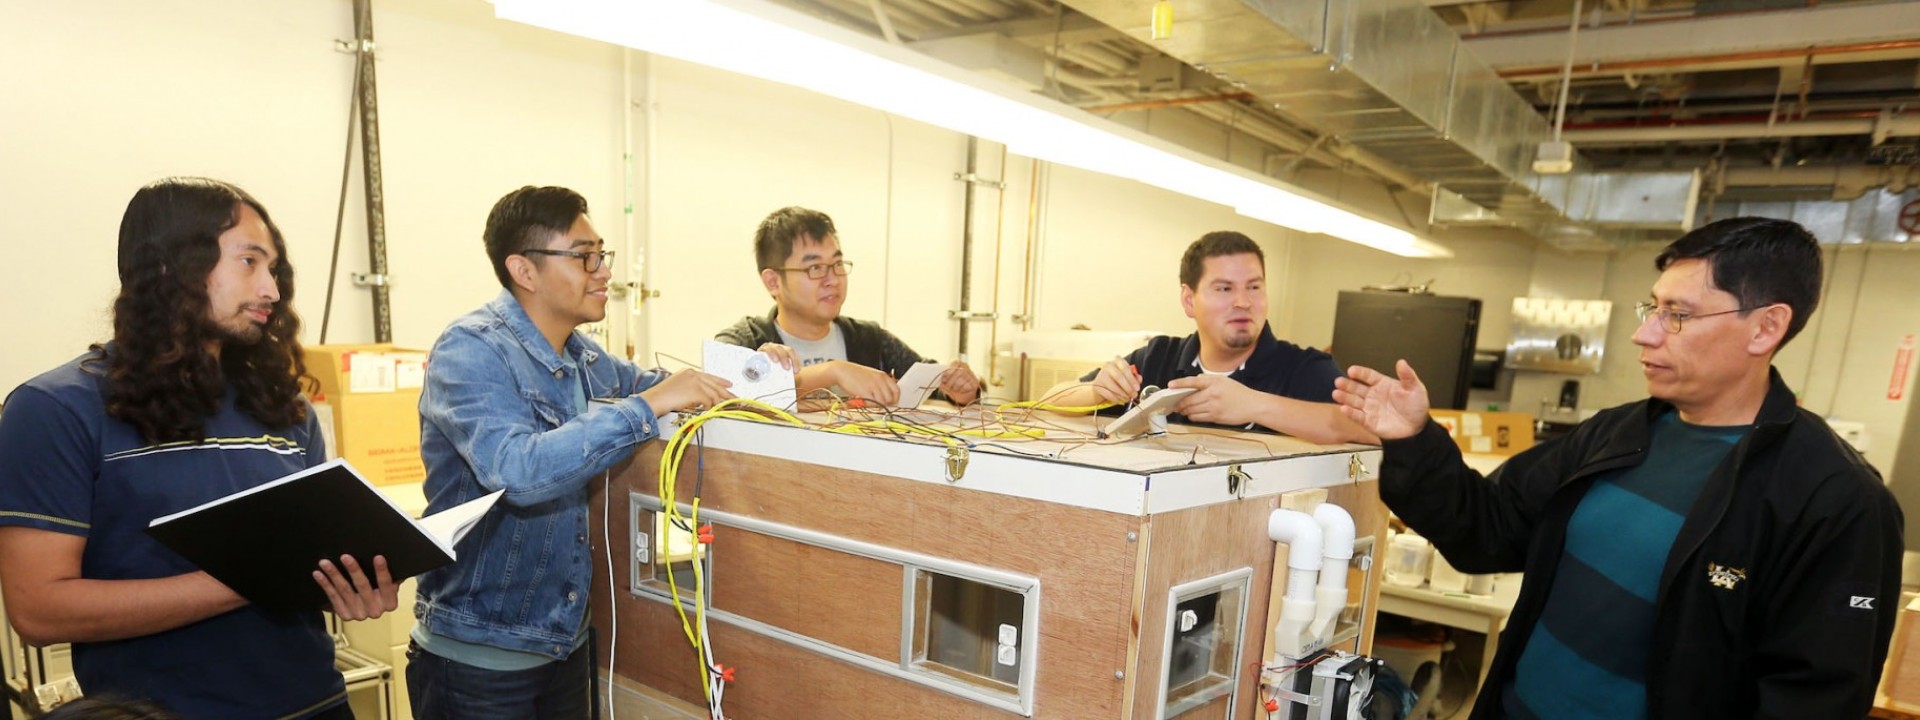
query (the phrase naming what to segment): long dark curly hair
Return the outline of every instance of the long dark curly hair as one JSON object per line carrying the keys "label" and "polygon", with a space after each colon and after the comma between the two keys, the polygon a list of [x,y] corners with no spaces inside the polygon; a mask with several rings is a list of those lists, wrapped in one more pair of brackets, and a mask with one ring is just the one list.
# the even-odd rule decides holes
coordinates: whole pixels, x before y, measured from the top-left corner
{"label": "long dark curly hair", "polygon": [[[301,397],[302,387],[313,387],[298,339],[300,322],[293,309],[293,271],[281,233],[259,201],[232,184],[206,178],[176,177],[159,180],[140,189],[128,204],[120,228],[117,265],[122,287],[113,305],[113,343],[105,348],[108,413],[135,426],[150,443],[204,440],[206,420],[217,414],[228,385],[235,389],[237,407],[271,428],[288,427],[305,421],[308,407]],[[230,337],[209,316],[208,278],[221,256],[218,237],[239,223],[242,204],[253,209],[269,229],[279,261],[272,271],[280,295],[258,341],[248,343]],[[217,358],[207,347],[220,342]]]}

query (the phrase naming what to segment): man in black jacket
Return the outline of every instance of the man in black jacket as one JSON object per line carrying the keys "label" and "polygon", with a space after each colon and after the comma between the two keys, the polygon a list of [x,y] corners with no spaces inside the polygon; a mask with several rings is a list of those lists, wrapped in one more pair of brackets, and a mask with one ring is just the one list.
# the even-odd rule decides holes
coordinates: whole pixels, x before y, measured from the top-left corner
{"label": "man in black jacket", "polygon": [[[914,364],[928,361],[878,324],[845,317],[839,314],[846,297],[851,262],[844,259],[831,218],[822,212],[790,206],[776,211],[763,220],[755,235],[755,256],[761,279],[777,305],[764,317],[749,316],[715,336],[722,342],[762,350],[796,371],[796,388],[803,399],[811,392],[830,388],[840,395],[894,405],[899,395],[898,379]],[[957,404],[966,405],[978,398],[980,382],[963,360],[954,360],[942,376],[939,390]]]}
{"label": "man in black jacket", "polygon": [[1526,578],[1472,717],[1745,718],[1860,718],[1869,711],[1893,628],[1900,581],[1902,514],[1875,471],[1813,414],[1802,409],[1770,363],[1776,351],[1804,326],[1819,297],[1821,258],[1815,239],[1795,222],[1736,217],[1699,228],[1669,245],[1655,262],[1661,272],[1634,335],[1651,398],[1601,412],[1569,434],[1516,456],[1486,479],[1465,466],[1445,430],[1429,420],[1425,388],[1403,360],[1394,379],[1361,367],[1351,367],[1335,395],[1349,414],[1385,441],[1380,493],[1387,504],[1459,569],[1473,573],[1525,571]]}

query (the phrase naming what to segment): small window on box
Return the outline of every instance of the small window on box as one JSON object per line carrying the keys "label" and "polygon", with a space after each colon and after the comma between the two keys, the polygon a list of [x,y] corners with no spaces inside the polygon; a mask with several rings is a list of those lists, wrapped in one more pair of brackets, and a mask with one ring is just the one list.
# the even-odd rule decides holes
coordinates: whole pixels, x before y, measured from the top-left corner
{"label": "small window on box", "polygon": [[1164,664],[1162,718],[1175,718],[1227,696],[1226,707],[1230,714],[1236,705],[1240,674],[1238,664],[1245,632],[1246,601],[1250,570],[1243,569],[1224,575],[1175,587],[1169,594],[1170,606]]}
{"label": "small window on box", "polygon": [[670,580],[684,591],[694,586],[695,581],[693,563],[703,558],[707,547],[698,542],[696,533],[690,529],[681,527],[663,513],[655,513],[653,553],[653,579],[665,587]]}
{"label": "small window on box", "polygon": [[1023,593],[981,582],[922,569],[915,572],[914,602],[915,612],[911,666],[954,678],[985,689],[1018,695],[1024,643],[1030,642],[1024,620],[1026,599]]}

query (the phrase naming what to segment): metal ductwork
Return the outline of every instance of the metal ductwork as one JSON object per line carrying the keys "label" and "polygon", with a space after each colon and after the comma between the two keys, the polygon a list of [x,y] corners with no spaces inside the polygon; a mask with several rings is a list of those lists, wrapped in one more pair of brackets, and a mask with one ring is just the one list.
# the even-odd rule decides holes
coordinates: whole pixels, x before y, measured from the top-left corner
{"label": "metal ductwork", "polygon": [[1066,0],[1066,4],[1273,104],[1280,111],[1395,164],[1438,186],[1433,222],[1443,224],[1497,224],[1521,227],[1550,242],[1571,224],[1583,226],[1584,234],[1615,227],[1678,232],[1690,228],[1700,183],[1697,172],[1591,173],[1576,156],[1572,174],[1538,175],[1530,170],[1536,146],[1549,137],[1549,125],[1496,72],[1464,48],[1459,37],[1421,0],[1183,0],[1171,39],[1150,41],[1150,0]]}
{"label": "metal ductwork", "polygon": [[1920,189],[1910,189],[1900,192],[1882,191],[1868,192],[1851,201],[1821,200],[1718,202],[1710,209],[1715,218],[1753,216],[1791,220],[1805,226],[1822,244],[1901,243],[1920,243],[1920,234],[1901,229],[1902,210],[1920,204]]}

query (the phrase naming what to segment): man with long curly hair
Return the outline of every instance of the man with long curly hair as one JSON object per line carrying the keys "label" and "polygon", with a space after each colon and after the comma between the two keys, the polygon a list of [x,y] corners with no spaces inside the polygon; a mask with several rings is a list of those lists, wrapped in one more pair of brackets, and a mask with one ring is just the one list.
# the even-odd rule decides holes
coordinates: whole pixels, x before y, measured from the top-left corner
{"label": "man with long curly hair", "polygon": [[[283,237],[259,202],[235,186],[203,178],[167,178],[140,188],[122,216],[118,249],[119,294],[113,305],[113,339],[15,389],[0,416],[0,576],[8,617],[21,637],[34,644],[72,643],[74,670],[85,692],[151,699],[187,717],[351,718],[330,635],[320,612],[282,613],[258,608],[145,534],[149,521],[323,463],[326,455],[320,428],[300,389],[305,373]],[[396,607],[396,587],[379,557],[366,569],[344,556],[339,564],[321,560],[314,574],[343,620],[373,618]]]}
{"label": "man with long curly hair", "polygon": [[643,369],[604,350],[576,328],[605,318],[611,254],[589,220],[586,199],[567,188],[527,186],[506,195],[491,209],[482,239],[502,290],[496,298],[452,323],[432,347],[420,406],[429,513],[504,489],[503,498],[456,547],[462,561],[421,575],[407,676],[414,717],[421,720],[564,719],[588,717],[591,666],[586,617],[592,572],[587,511],[592,481],[660,432],[657,415],[731,398],[726,380],[692,370],[673,373]]}

